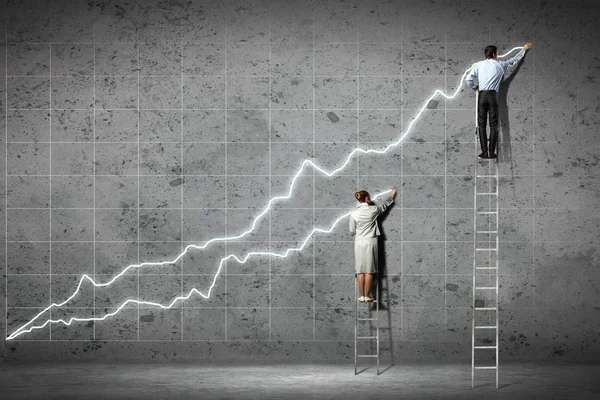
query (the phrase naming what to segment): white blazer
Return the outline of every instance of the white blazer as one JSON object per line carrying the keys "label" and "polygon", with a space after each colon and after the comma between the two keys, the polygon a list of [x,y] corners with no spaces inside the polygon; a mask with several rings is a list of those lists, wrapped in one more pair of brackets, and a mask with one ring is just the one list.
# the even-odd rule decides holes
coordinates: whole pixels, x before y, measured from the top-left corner
{"label": "white blazer", "polygon": [[366,203],[360,203],[355,210],[351,212],[349,219],[349,226],[350,232],[355,234],[355,239],[373,238],[379,236],[380,232],[377,221],[378,216],[388,208],[393,202],[393,198],[389,197],[378,204],[370,205]]}

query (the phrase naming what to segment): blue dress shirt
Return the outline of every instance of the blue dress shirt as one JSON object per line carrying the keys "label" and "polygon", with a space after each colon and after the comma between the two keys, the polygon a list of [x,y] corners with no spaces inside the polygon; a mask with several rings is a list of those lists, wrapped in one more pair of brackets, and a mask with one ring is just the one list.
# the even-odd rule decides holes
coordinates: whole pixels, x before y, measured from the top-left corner
{"label": "blue dress shirt", "polygon": [[[465,80],[472,89],[487,90],[493,90],[498,91],[499,86],[503,76],[506,71],[517,64],[525,54],[525,50],[521,49],[515,56],[506,61],[500,61],[493,59],[488,59],[475,63]],[[478,79],[479,86],[475,84],[474,79]]]}

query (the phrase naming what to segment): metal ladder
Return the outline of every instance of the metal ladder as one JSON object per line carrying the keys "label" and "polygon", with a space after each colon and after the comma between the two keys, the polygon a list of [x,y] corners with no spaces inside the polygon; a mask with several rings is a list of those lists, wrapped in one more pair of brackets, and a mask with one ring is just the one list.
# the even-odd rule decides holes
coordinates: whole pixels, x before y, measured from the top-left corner
{"label": "metal ladder", "polygon": [[[354,363],[355,375],[358,375],[358,358],[376,358],[377,366],[377,375],[380,375],[380,361],[379,354],[380,356],[379,339],[379,307],[380,293],[378,280],[372,279],[375,287],[375,298],[373,302],[367,303],[362,303],[358,301],[359,296],[358,283],[356,278],[355,280],[355,318],[354,341]],[[376,354],[358,354],[358,340],[376,340]],[[375,321],[376,336],[366,335],[368,336],[359,336],[359,329],[360,321]],[[365,318],[359,318],[359,309],[361,304],[366,306],[366,307],[369,312],[369,317]],[[370,306],[371,304],[375,304],[375,316],[374,319],[371,315],[372,308]]]}
{"label": "metal ladder", "polygon": [[[499,359],[499,325],[498,292],[499,288],[498,275],[498,255],[499,251],[498,228],[499,217],[498,212],[498,190],[499,184],[497,159],[493,160],[477,160],[475,168],[473,264],[472,305],[472,389],[475,383],[475,371],[480,370],[495,370],[496,389],[498,387]],[[494,365],[476,365],[476,354],[495,359]]]}

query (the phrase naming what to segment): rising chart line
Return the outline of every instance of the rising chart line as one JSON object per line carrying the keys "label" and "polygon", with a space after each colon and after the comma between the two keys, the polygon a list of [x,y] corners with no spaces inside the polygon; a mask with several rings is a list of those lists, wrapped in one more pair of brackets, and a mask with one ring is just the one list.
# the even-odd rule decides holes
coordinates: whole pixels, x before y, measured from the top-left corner
{"label": "rising chart line", "polygon": [[[329,229],[315,228],[307,236],[300,247],[287,249],[284,253],[264,252],[250,252],[240,259],[235,254],[230,254],[220,260],[219,266],[206,295],[193,287],[187,295],[174,298],[168,305],[153,302],[128,299],[114,311],[99,317],[86,318],[72,317],[67,321],[63,319],[47,319],[43,324],[30,326],[42,315],[53,308],[61,307],[69,302],[78,294],[83,282],[87,280],[96,287],[102,287],[109,286],[131,269],[149,266],[157,266],[176,263],[191,249],[204,249],[212,243],[235,240],[242,238],[252,232],[261,218],[269,212],[273,203],[280,200],[286,200],[291,197],[296,183],[306,166],[310,166],[324,175],[330,177],[338,173],[346,167],[355,154],[385,154],[391,149],[399,145],[410,132],[413,126],[423,113],[431,100],[440,95],[449,100],[457,96],[464,82],[465,75],[473,68],[473,63],[462,75],[458,85],[453,94],[449,95],[438,89],[426,100],[421,108],[411,121],[401,136],[382,150],[355,148],[346,158],[345,162],[339,167],[329,172],[306,158],[291,181],[287,194],[271,198],[261,213],[256,216],[250,228],[238,235],[211,239],[202,245],[188,245],[174,260],[157,262],[147,262],[130,265],[107,282],[101,283],[96,282],[87,273],[82,276],[73,294],[61,303],[53,303],[41,311],[11,334],[5,340],[11,340],[37,329],[42,329],[50,324],[61,323],[68,326],[75,322],[101,321],[115,315],[130,303],[159,307],[165,309],[171,308],[179,301],[187,300],[195,293],[206,299],[209,298],[225,262],[230,259],[235,259],[238,263],[243,264],[252,256],[267,256],[285,258],[292,252],[302,251],[309,240],[315,233],[331,233],[337,224],[351,213],[345,213],[335,220]],[[523,47],[515,47],[497,57],[502,58]],[[377,197],[389,192],[378,193]]]}

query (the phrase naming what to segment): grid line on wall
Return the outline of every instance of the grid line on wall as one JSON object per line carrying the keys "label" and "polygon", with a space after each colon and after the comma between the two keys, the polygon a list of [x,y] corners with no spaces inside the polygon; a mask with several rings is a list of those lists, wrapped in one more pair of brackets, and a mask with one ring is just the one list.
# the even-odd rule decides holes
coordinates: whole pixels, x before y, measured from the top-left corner
{"label": "grid line on wall", "polygon": [[[224,229],[226,238],[228,234],[229,195],[228,190],[228,147],[227,143],[228,133],[228,115],[227,111],[228,107],[228,81],[227,77],[228,71],[228,27],[225,23],[225,41],[224,45],[225,49],[224,55],[225,61],[224,69],[225,75],[224,85],[225,93],[225,111],[225,160],[224,164],[225,172],[224,177],[225,183],[224,187],[225,197],[225,214],[224,218],[225,222]],[[228,302],[228,262],[225,263],[225,272],[223,277],[224,281],[224,296],[225,310],[224,323],[225,341],[228,337],[228,308],[227,310]],[[224,242],[225,255],[227,255],[228,247],[228,241]]]}
{"label": "grid line on wall", "polygon": [[[575,124],[575,134],[577,147],[575,151],[579,154],[582,147],[579,134],[579,129],[578,117],[580,108],[579,107],[579,92],[580,87],[576,87],[576,92],[575,101],[576,107],[575,114],[577,117],[577,121]],[[581,227],[580,190],[582,186],[580,175],[575,179],[577,180],[576,201],[576,219],[577,227]],[[581,51],[581,33],[578,29],[577,33],[576,46],[577,57],[576,55],[577,63],[577,70],[578,82],[582,82],[580,61]],[[577,236],[577,242],[580,246],[583,242],[580,229],[578,231]],[[584,25],[580,22],[579,27],[580,28]],[[535,269],[535,258],[533,269]]]}
{"label": "grid line on wall", "polygon": [[[213,207],[188,207],[184,208],[180,207],[171,207],[169,208],[162,208],[162,210],[221,210],[225,208]],[[577,206],[575,205],[571,207],[537,207],[534,209],[545,209],[552,210],[556,209],[561,210],[577,210]],[[62,207],[55,207],[51,210],[95,210],[91,207],[80,207],[76,208]],[[30,207],[8,207],[9,210],[48,210],[48,208]],[[405,207],[409,210],[443,210],[443,207]],[[533,210],[533,207],[501,207],[498,209],[509,210]],[[256,207],[229,207],[228,210],[256,210]],[[311,210],[313,207],[286,207],[285,210]],[[347,208],[329,207],[316,207],[316,209],[325,210],[347,210]],[[104,208],[96,208],[96,210],[125,210],[123,208],[108,207]],[[467,207],[449,207],[446,209],[455,210],[463,210],[470,209]],[[156,210],[156,208],[148,207],[141,207],[140,210]],[[82,240],[86,242],[88,240]]]}
{"label": "grid line on wall", "polygon": [[[223,210],[226,208],[212,207],[186,207],[185,210]],[[444,210],[444,207],[405,207],[409,210]],[[9,210],[48,210],[48,208],[30,207],[8,207]],[[565,209],[570,210],[576,210],[577,206],[575,205],[571,207],[537,207],[534,209],[545,209],[552,210],[557,209],[561,210]],[[72,208],[66,207],[54,207],[53,210],[95,210],[91,207]],[[498,209],[509,210],[533,210],[533,207],[501,207]],[[337,207],[316,207],[316,209],[323,210],[346,210],[349,208]],[[256,207],[229,207],[228,210],[256,210]],[[311,210],[313,207],[286,207],[285,210]],[[96,208],[96,210],[124,210],[124,208],[106,207],[108,208]],[[448,207],[449,210],[464,210],[469,209],[469,207]],[[182,207],[171,207],[169,208],[161,208],[164,210],[182,210]],[[156,210],[156,208],[148,207],[141,207],[140,210]],[[397,177],[395,176],[385,176],[388,177]]]}
{"label": "grid line on wall", "polygon": [[[94,175],[82,174],[54,174],[50,175],[34,174],[9,174],[10,177],[40,177],[59,176],[63,177],[67,176],[74,177],[81,177],[92,176]],[[246,177],[250,176],[255,177],[268,177],[268,174],[228,174],[227,176]],[[114,177],[137,177],[137,174],[123,174],[119,175],[107,174],[98,174],[95,176]],[[418,174],[405,174],[406,177],[444,177],[443,174],[422,175]],[[226,176],[221,174],[209,174],[205,175],[195,174],[186,175],[184,176],[207,177],[213,177]],[[152,175],[144,174],[140,174],[141,177],[172,177],[177,175],[162,175],[158,174]],[[388,177],[399,176],[397,175],[391,175],[366,174],[363,176],[378,177]],[[467,177],[471,175],[464,175],[448,174],[447,177]],[[271,174],[274,176],[289,177],[294,175],[284,174]],[[336,177],[356,177],[353,175],[336,174]],[[533,174],[521,174],[517,177],[533,177]],[[552,177],[555,175],[539,175],[538,173],[537,177]],[[533,207],[511,207],[513,208],[520,208],[524,209],[533,208]],[[499,175],[502,177],[507,177],[510,175]],[[249,207],[253,209],[258,207]],[[510,207],[503,207],[506,208],[512,208]]]}
{"label": "grid line on wall", "polygon": [[[140,115],[141,112],[140,107],[140,52],[139,26],[136,30],[136,49],[137,61],[136,65],[137,75],[137,81],[136,85],[137,93],[136,103],[137,115],[137,172],[137,203],[136,207],[137,211],[137,263],[140,264],[140,141],[140,131],[139,133]],[[136,321],[137,327],[137,340],[140,341],[140,306],[138,302],[137,307],[137,317]],[[138,267],[137,272],[137,298],[140,302],[140,270]]]}
{"label": "grid line on wall", "polygon": [[[355,111],[356,107],[351,109],[346,108],[271,108],[271,111],[298,111],[302,112],[317,111]],[[268,111],[268,108],[183,108],[184,111]],[[417,111],[419,110],[411,107],[402,107],[398,108],[361,108],[360,111]],[[8,108],[7,111],[50,111],[50,108]],[[92,111],[93,108],[54,108],[53,106],[52,111]],[[140,108],[141,111],[180,111],[182,108]],[[103,108],[104,111],[137,111],[137,108]],[[571,109],[563,109],[537,108],[536,111],[574,111]],[[472,109],[466,108],[448,108],[447,111],[472,111]],[[511,108],[512,111],[532,111],[528,108]],[[532,143],[527,141],[520,141],[517,143]],[[555,143],[552,141],[544,141],[550,143]],[[84,140],[78,143],[85,143]],[[150,143],[157,143],[155,142],[147,142]],[[535,76],[539,78],[541,76]]]}
{"label": "grid line on wall", "polygon": [[[184,252],[184,220],[183,218],[185,206],[184,201],[184,189],[186,185],[184,174],[184,137],[183,111],[184,105],[184,88],[183,69],[184,71],[183,58],[184,50],[183,37],[180,40],[180,91],[180,134],[180,164],[179,168],[180,176],[180,203],[181,207],[180,218],[180,252]],[[184,296],[184,263],[181,259],[179,263],[180,273],[180,283],[181,297]],[[182,303],[180,316],[181,320],[180,327],[180,340],[184,340],[184,308]]]}
{"label": "grid line on wall", "polygon": [[[268,144],[268,141],[252,141],[234,142],[212,141],[200,141],[196,142],[188,141],[184,141],[183,144],[222,144],[226,143],[235,144]],[[19,144],[30,144],[34,145],[45,144],[50,144],[50,142],[44,141],[9,141],[10,145]],[[96,141],[97,144],[137,144],[137,141]],[[81,141],[77,142],[57,141],[53,141],[52,144],[75,144],[84,145],[93,144],[93,142],[87,142]],[[140,144],[155,144],[159,143],[164,144],[180,144],[180,141],[172,142],[174,141],[148,142],[141,141]],[[275,143],[282,144],[310,144],[314,142],[298,141],[282,141]],[[361,142],[364,144],[376,144],[387,145],[391,142],[375,141]],[[440,141],[427,141],[421,143],[430,144],[445,144],[448,142]],[[337,144],[340,142],[330,141],[332,142],[323,141],[319,141],[315,144]],[[544,141],[543,144],[557,144],[564,143],[566,142],[554,141]],[[472,141],[460,141],[451,143],[468,144],[472,144]],[[518,142],[521,144],[525,145],[534,143],[532,142]],[[343,174],[336,174],[336,176],[343,176]],[[417,142],[410,142],[410,144],[419,143]],[[573,142],[567,142],[565,143],[576,144]],[[13,176],[16,174],[10,174]],[[144,174],[139,175],[144,176]]]}
{"label": "grid line on wall", "polygon": [[[404,235],[403,231],[404,211],[404,170],[403,166],[404,162],[404,143],[400,143],[399,152],[400,150],[400,181],[398,198],[400,199],[400,246],[401,250],[400,259],[400,276],[404,276]],[[404,42],[405,38],[404,27],[404,13],[400,13],[400,19],[402,40],[400,42],[400,78],[401,82],[400,93],[401,104],[405,103],[403,94],[404,90]],[[404,326],[403,322],[404,314],[403,310],[404,308],[404,280],[401,278],[400,285],[400,293],[399,297],[400,313],[400,336],[401,340],[404,340]],[[405,121],[405,110],[401,108],[400,113],[401,120],[400,131],[404,131]],[[388,305],[390,301],[388,297]],[[390,312],[388,308],[388,316]],[[389,287],[389,280],[388,282],[388,289]]]}
{"label": "grid line on wall", "polygon": [[[273,184],[272,177],[272,149],[271,145],[272,137],[271,125],[272,87],[272,79],[271,74],[272,64],[271,60],[272,56],[272,10],[269,6],[269,53],[268,57],[269,67],[268,66],[269,71],[268,82],[269,86],[268,95],[268,133],[269,137],[268,146],[268,153],[269,159],[268,164],[269,176],[268,180],[269,184],[269,199],[272,199],[272,188]],[[268,335],[268,339],[272,340],[272,257],[268,257],[268,262],[269,273],[268,292],[269,327]],[[272,216],[272,212],[269,212],[269,217],[268,222],[269,226],[268,251],[272,253],[272,225],[273,221]]]}
{"label": "grid line on wall", "polygon": [[4,98],[5,116],[5,175],[4,179],[5,183],[4,194],[5,216],[5,230],[4,235],[5,244],[4,248],[5,270],[6,277],[5,280],[5,293],[6,297],[5,308],[5,337],[8,337],[8,288],[8,218],[8,141],[8,13],[4,14],[5,33],[5,83],[4,88],[5,94]]}
{"label": "grid line on wall", "polygon": [[[52,304],[52,35],[50,35],[49,42],[49,112],[50,116],[49,121],[49,170],[48,172],[49,176],[49,304]],[[49,339],[52,340],[52,327],[50,323],[48,327],[49,333]],[[52,308],[49,311],[49,318],[52,319]],[[52,19],[50,16],[50,28],[52,25]]]}
{"label": "grid line on wall", "polygon": [[[241,343],[256,343],[256,339],[237,339],[233,340],[215,339],[185,339],[178,342],[201,343],[224,343],[228,342]],[[141,340],[133,339],[112,339],[100,338],[101,342],[120,343],[165,343],[165,339],[139,339]],[[79,343],[90,342],[90,339],[54,339],[52,342],[65,343]],[[19,339],[19,341],[27,343],[31,342],[42,343],[50,342],[48,339]],[[339,343],[341,340],[333,339],[319,339],[314,342],[335,343]],[[288,339],[282,339],[276,341],[288,343],[298,342],[298,340]],[[424,342],[422,341],[413,341],[409,340],[406,342]]]}
{"label": "grid line on wall", "polygon": [[[405,273],[406,276],[444,276],[444,273]],[[263,273],[252,273],[248,274],[240,273],[230,273],[229,276],[269,276],[268,272]],[[46,276],[49,274],[37,273],[9,273],[8,276]],[[170,276],[179,276],[178,273],[145,273],[141,276],[161,276],[165,277]],[[351,273],[340,273],[328,272],[326,273],[319,273],[315,275],[332,276],[355,276]],[[312,276],[312,273],[277,273],[276,276]],[[80,276],[80,274],[72,273],[53,273],[53,276]],[[184,276],[215,276],[210,274],[184,274]],[[39,309],[40,307],[15,306],[10,308],[18,309],[21,308],[34,308]],[[466,273],[457,273],[449,275],[458,276],[473,276]],[[522,273],[511,273],[511,275],[521,275],[528,276],[527,271]],[[435,242],[406,242],[409,243],[437,243]],[[106,275],[108,277],[114,275],[108,274],[98,274],[98,276],[102,276]],[[342,243],[338,241],[333,242],[324,242],[327,243]],[[88,307],[69,307],[72,308],[90,308]],[[127,274],[123,276],[132,276],[134,275]],[[443,244],[444,242],[440,240],[439,244]],[[141,308],[147,307],[149,306],[141,306]],[[204,309],[209,307],[200,307]],[[467,242],[459,242],[462,243],[469,243]],[[275,308],[282,308],[280,307],[272,307]]]}
{"label": "grid line on wall", "polygon": [[[224,309],[226,306],[212,306],[208,307],[196,306],[184,307],[187,309]],[[272,307],[275,309],[280,309],[284,310],[289,309],[306,309],[306,306],[282,306],[278,307]],[[444,308],[441,306],[437,306],[433,307],[429,306],[410,306],[409,308],[419,309],[428,308]],[[36,309],[39,310],[39,307],[11,307],[11,309],[28,310]],[[227,309],[232,309],[247,310],[247,306],[228,306]],[[89,310],[89,307],[70,307],[69,309],[85,310]],[[252,308],[268,310],[270,308],[267,306],[253,306]],[[352,306],[340,306],[336,308],[347,310],[352,310]],[[141,309],[155,310],[155,307],[146,306],[142,306]],[[326,306],[318,306],[317,309],[328,309],[333,308]],[[350,278],[355,276],[353,275],[349,275],[348,274],[344,275]],[[443,274],[439,274],[435,276],[443,276]],[[261,276],[268,276],[268,274],[265,274]],[[466,277],[469,275],[461,275]],[[469,308],[467,307],[459,307],[462,308]],[[230,275],[235,276],[234,273]],[[308,273],[307,276],[311,276]],[[243,276],[242,274],[237,276]]]}
{"label": "grid line on wall", "polygon": [[[444,153],[444,207],[444,285],[442,289],[444,294],[444,340],[447,340],[447,325],[448,321],[447,308],[447,289],[446,291],[448,276],[447,271],[448,235],[447,237],[448,225],[447,190],[448,157],[447,132],[447,102],[444,98]],[[447,50],[448,44],[447,21],[448,15],[447,10],[444,14],[444,88],[446,92],[448,90],[447,67]],[[461,85],[462,81],[458,84]]]}
{"label": "grid line on wall", "polygon": [[[237,79],[241,78],[260,79],[268,79],[270,75],[189,75],[183,74],[183,78],[222,78]],[[429,75],[404,74],[404,78],[432,78],[443,79],[445,74]],[[342,75],[337,75],[315,74],[315,78],[326,78],[349,79],[355,76],[350,74]],[[174,78],[179,79],[181,75],[146,75],[140,74],[140,78]],[[135,79],[138,75],[96,75],[96,78],[130,78]],[[49,75],[7,75],[8,78],[49,78]],[[402,78],[402,75],[364,75],[360,74],[361,77],[378,78]],[[536,77],[551,78],[569,78],[573,75],[563,75],[557,74],[551,75],[541,74],[537,74]],[[54,78],[89,78],[89,75],[53,75]],[[294,75],[295,78],[303,78],[310,79],[313,75]],[[280,75],[272,74],[272,78],[285,78],[285,75]],[[448,74],[448,77],[460,78],[462,75]],[[59,45],[57,42],[52,45]],[[384,43],[375,43],[379,45]],[[357,44],[353,42],[352,45]],[[43,43],[47,45],[49,43]]]}
{"label": "grid line on wall", "polygon": [[[315,109],[316,105],[316,89],[315,91],[316,79],[315,70],[316,66],[315,43],[315,15],[314,4],[311,10],[312,21],[312,45],[311,49],[312,57],[312,128],[313,132],[312,143],[312,155],[314,161],[316,152],[316,113]],[[312,323],[312,340],[316,341],[316,235],[313,235],[312,242],[312,271]],[[312,190],[313,194],[312,199],[312,212],[313,220],[312,229],[316,229],[316,213],[315,209],[316,199],[316,177],[315,170],[312,168]]]}
{"label": "grid line on wall", "polygon": [[[532,270],[532,321],[534,336],[536,333],[535,294],[536,283],[535,276],[535,255],[536,239],[535,230],[536,228],[535,223],[536,219],[535,200],[535,184],[536,180],[535,171],[535,137],[536,111],[535,107],[536,103],[536,87],[535,83],[536,79],[535,72],[535,50],[532,56],[532,108],[533,120],[534,122],[532,126],[532,202],[532,207],[533,211],[532,222],[532,261],[533,263]],[[535,43],[535,28],[533,31],[533,39]]]}
{"label": "grid line on wall", "polygon": [[[360,85],[359,81],[360,61],[360,31],[358,21],[358,17],[357,15],[356,28],[356,147],[359,148],[360,136],[359,132],[360,120]],[[356,191],[360,190],[359,172],[360,168],[360,154],[356,154]]]}
{"label": "grid line on wall", "polygon": [[[9,243],[49,243],[49,240],[8,240]],[[96,243],[136,243],[136,240],[96,240]],[[404,240],[404,242],[411,243],[444,243],[444,240]],[[54,243],[92,243],[91,241],[63,240],[53,240]],[[180,243],[179,239],[175,241],[171,240],[165,240],[159,241],[145,240],[141,243]],[[547,241],[543,241],[546,243],[574,243],[578,241],[575,239],[570,241],[561,240]],[[319,242],[330,243],[336,243],[353,242],[350,240],[323,240]],[[504,240],[503,243],[523,243],[523,240]],[[460,240],[448,240],[449,243],[469,243],[468,241]],[[264,241],[257,241],[247,240],[242,243],[264,243]],[[295,243],[295,241],[278,240],[278,242],[285,243]],[[400,242],[400,240],[390,240],[391,243]],[[468,208],[460,210],[469,210]],[[406,209],[410,211],[414,209]],[[310,211],[310,208],[305,209]]]}
{"label": "grid line on wall", "polygon": [[[93,258],[93,276],[96,280],[96,42],[96,18],[94,18],[92,27],[93,31],[93,81],[92,85],[93,95],[93,117],[92,121],[93,127],[93,156],[92,169],[93,177],[92,181],[93,187],[93,224],[92,228],[93,242],[92,246]],[[93,307],[92,314],[93,318],[96,318],[96,287],[94,284],[92,293],[93,297]],[[93,324],[93,340],[96,340],[96,322],[94,319]],[[138,125],[138,141],[139,139],[139,123]]]}

